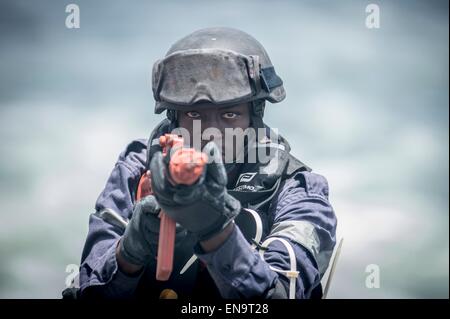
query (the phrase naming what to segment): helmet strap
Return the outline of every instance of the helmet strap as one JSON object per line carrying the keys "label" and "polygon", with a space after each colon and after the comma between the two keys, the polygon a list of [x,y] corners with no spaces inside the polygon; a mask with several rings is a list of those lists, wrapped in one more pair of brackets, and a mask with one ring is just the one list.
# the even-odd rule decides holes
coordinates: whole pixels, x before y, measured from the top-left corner
{"label": "helmet strap", "polygon": [[251,102],[252,110],[251,121],[252,121],[251,125],[255,128],[263,128],[265,127],[263,121],[264,112],[265,108],[265,100],[256,100]]}
{"label": "helmet strap", "polygon": [[170,122],[175,123],[173,124],[177,124],[178,116],[177,111],[172,109],[167,109],[166,111],[166,115]]}

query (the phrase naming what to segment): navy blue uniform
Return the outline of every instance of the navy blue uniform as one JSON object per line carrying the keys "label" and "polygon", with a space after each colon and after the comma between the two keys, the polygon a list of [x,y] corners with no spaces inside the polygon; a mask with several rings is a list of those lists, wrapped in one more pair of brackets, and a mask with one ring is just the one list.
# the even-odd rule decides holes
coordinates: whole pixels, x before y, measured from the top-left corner
{"label": "navy blue uniform", "polygon": [[[145,270],[134,276],[130,276],[120,271],[115,257],[116,247],[125,229],[105,221],[96,214],[91,214],[89,221],[89,231],[83,251],[80,269],[80,296],[91,296],[117,298],[158,296],[159,292],[166,287],[176,291],[180,297],[187,296],[235,298],[288,298],[290,289],[297,298],[321,297],[320,281],[328,266],[334,247],[337,222],[336,217],[328,199],[328,184],[324,177],[304,168],[283,175],[272,189],[271,196],[261,205],[253,205],[246,203],[247,193],[240,197],[238,190],[248,191],[252,187],[245,187],[245,183],[229,183],[229,192],[240,200],[244,207],[252,208],[260,217],[262,222],[262,235],[260,243],[252,243],[251,238],[255,234],[247,235],[244,230],[246,222],[243,218],[240,225],[238,217],[234,230],[227,240],[215,252],[205,253],[187,237],[176,244],[174,269],[170,282],[162,283],[155,280],[156,261],[152,261]],[[139,180],[146,169],[148,147],[146,139],[131,142],[120,156],[108,180],[95,205],[96,213],[108,209],[116,212],[126,220],[131,219]],[[255,245],[263,242],[268,238],[278,238],[267,245],[263,258]],[[199,259],[181,275],[180,271],[194,253]],[[293,268],[286,242],[291,247],[298,272],[282,273]],[[291,161],[297,161],[290,154]]]}

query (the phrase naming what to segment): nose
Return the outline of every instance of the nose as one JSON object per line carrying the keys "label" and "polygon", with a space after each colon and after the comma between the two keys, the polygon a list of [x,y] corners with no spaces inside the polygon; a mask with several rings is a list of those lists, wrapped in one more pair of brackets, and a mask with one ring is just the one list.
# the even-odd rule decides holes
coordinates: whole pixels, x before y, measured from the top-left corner
{"label": "nose", "polygon": [[202,121],[202,147],[211,141],[222,142],[223,136],[223,129],[221,124],[220,119],[217,118],[216,114],[211,115],[213,116],[209,116]]}
{"label": "nose", "polygon": [[216,114],[208,114],[208,116],[204,118],[204,119],[202,122],[202,126],[204,129],[211,128],[216,128],[220,129],[219,126],[219,122],[215,115]]}
{"label": "nose", "polygon": [[211,112],[207,112],[203,118],[202,121],[202,131],[204,131],[208,129],[212,129],[211,132],[215,132],[217,131],[221,133],[223,132],[223,124],[221,120],[220,113],[215,111]]}

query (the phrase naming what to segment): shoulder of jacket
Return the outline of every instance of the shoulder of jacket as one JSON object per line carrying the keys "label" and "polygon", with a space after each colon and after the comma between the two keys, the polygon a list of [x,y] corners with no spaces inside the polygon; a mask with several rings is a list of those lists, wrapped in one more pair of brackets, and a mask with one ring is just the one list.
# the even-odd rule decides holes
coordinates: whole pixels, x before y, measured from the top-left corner
{"label": "shoulder of jacket", "polygon": [[286,168],[285,175],[288,177],[293,175],[298,172],[305,171],[311,172],[313,170],[312,169],[301,161],[296,157],[290,153],[289,153],[287,166]]}
{"label": "shoulder of jacket", "polygon": [[322,175],[309,171],[304,170],[293,174],[290,178],[286,180],[285,187],[292,190],[299,189],[304,192],[309,196],[320,196],[328,199],[329,193],[329,185],[327,179]]}
{"label": "shoulder of jacket", "polygon": [[147,139],[137,139],[132,141],[127,145],[125,149],[119,156],[117,163],[117,165],[122,165],[126,167],[130,170],[135,173],[139,173],[144,170],[146,165],[147,149]]}

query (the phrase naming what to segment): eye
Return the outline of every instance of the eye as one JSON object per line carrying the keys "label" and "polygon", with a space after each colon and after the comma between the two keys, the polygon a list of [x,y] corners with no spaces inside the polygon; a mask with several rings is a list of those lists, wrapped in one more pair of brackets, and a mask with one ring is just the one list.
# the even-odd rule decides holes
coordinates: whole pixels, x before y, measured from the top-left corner
{"label": "eye", "polygon": [[186,112],[186,115],[190,118],[198,118],[200,117],[200,113],[195,111],[188,111],[190,112]]}
{"label": "eye", "polygon": [[233,119],[237,117],[238,115],[237,113],[233,112],[227,112],[223,114],[223,117],[226,119]]}

